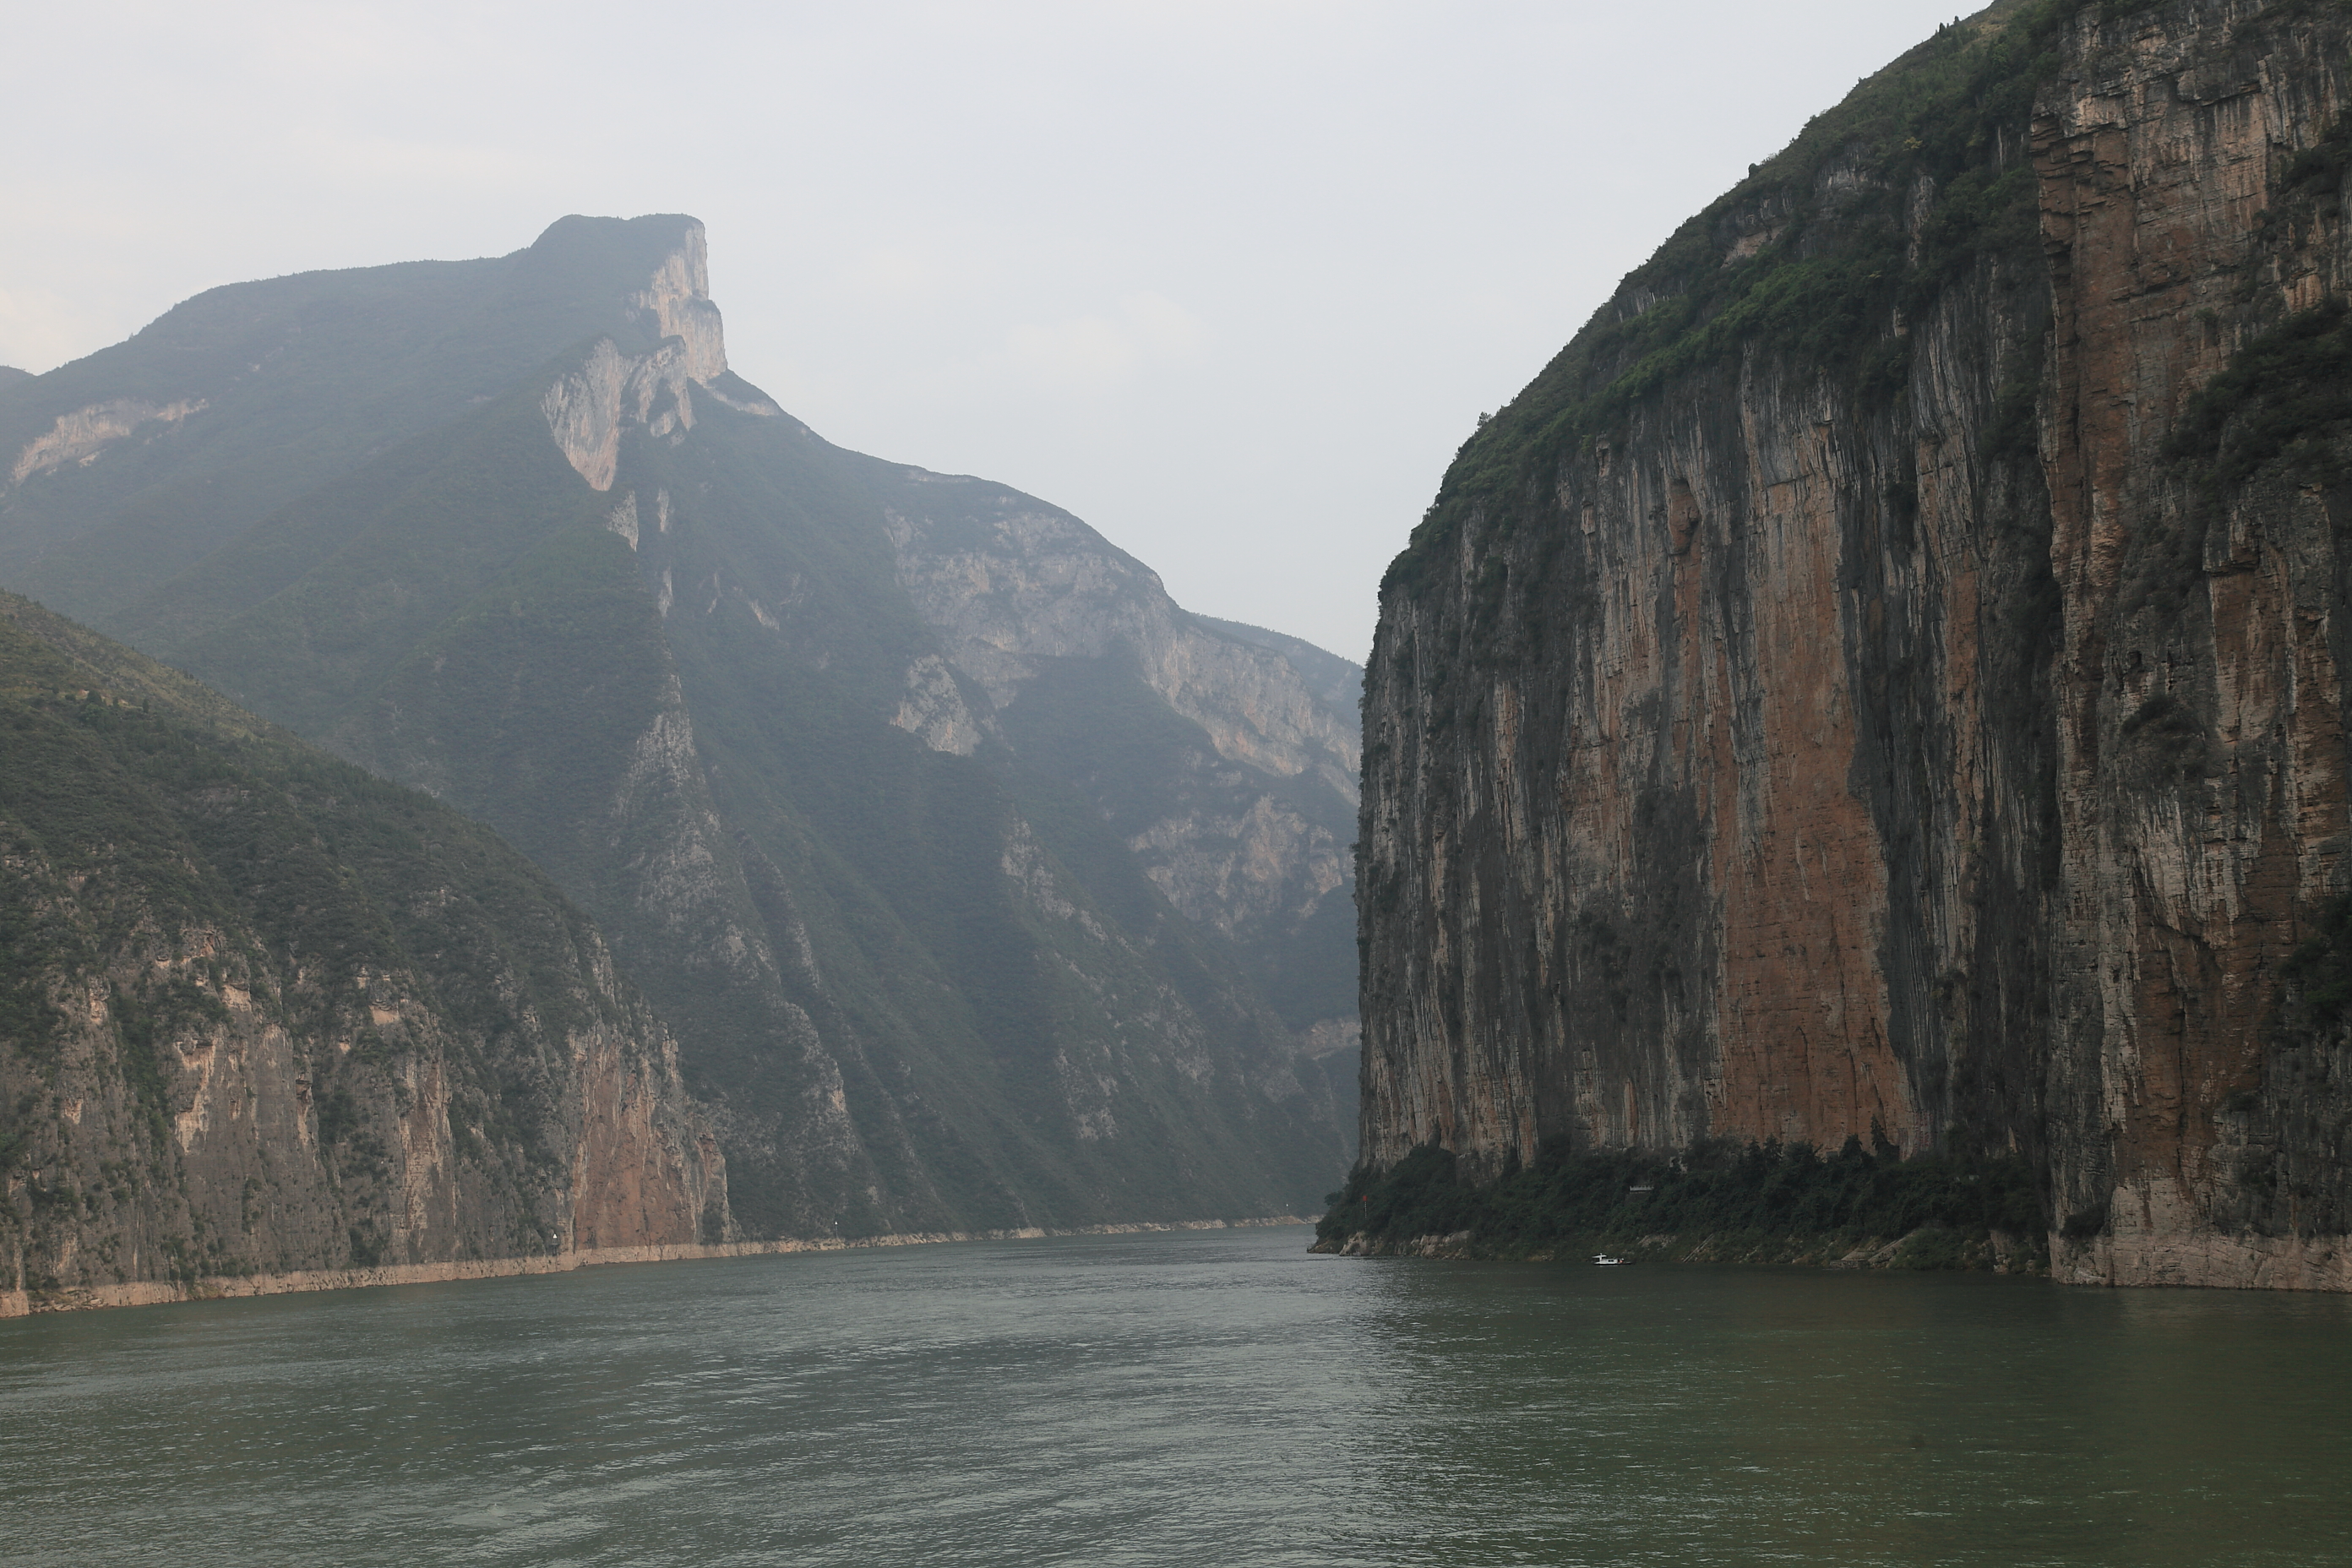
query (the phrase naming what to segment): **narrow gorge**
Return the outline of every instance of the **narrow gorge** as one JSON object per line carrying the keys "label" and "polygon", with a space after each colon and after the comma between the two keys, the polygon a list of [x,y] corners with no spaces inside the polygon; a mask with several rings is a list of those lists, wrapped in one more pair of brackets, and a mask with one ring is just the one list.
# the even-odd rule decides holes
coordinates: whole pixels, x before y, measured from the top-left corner
{"label": "narrow gorge", "polygon": [[2081,1282],[2352,1289],[2352,1072],[2345,667],[2352,648],[2352,315],[2347,315],[2352,14],[2301,0],[2003,1],[1896,60],[1666,241],[1528,388],[1472,436],[1387,581],[1366,696],[1360,871],[1365,1054],[1361,1182],[1436,1146],[1475,1184],[1549,1160],[1777,1143],[2026,1170],[2054,1278]]}
{"label": "narrow gorge", "polygon": [[728,1222],[760,1244],[1254,1218],[1309,1213],[1352,1161],[1357,1069],[1351,838],[1359,770],[1356,667],[1279,634],[1210,621],[1178,605],[1151,570],[1067,511],[1005,486],[842,450],[730,370],[701,224],[680,214],[562,220],[509,256],[298,275],[210,289],[112,347],[0,391],[0,581],[200,679],[253,714],[488,826],[592,919],[617,983],[640,988],[725,1165]]}

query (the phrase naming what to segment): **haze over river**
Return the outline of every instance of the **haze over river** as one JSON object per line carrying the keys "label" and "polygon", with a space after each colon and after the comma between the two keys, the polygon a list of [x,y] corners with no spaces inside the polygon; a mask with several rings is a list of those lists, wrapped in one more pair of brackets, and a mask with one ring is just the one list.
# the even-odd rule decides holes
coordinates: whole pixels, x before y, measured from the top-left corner
{"label": "haze over river", "polygon": [[2352,1560],[2352,1301],[2252,1293],[2095,1291],[1991,1278],[1674,1267],[1504,1266],[1316,1258],[1289,1228],[852,1251],[57,1316],[0,1323],[0,1537],[13,1563],[1039,1564],[2303,1564]]}

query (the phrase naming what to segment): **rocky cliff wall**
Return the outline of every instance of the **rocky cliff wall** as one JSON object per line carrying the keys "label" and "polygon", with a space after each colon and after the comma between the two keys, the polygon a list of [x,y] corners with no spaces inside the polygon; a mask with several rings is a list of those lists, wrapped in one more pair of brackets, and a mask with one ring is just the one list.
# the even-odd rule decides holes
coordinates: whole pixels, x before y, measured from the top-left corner
{"label": "rocky cliff wall", "polygon": [[[2061,889],[2051,1082],[2053,1205],[2065,1233],[2055,1263],[2068,1278],[2120,1282],[2352,1285],[2352,1260],[2341,1255],[2342,1150],[2281,1145],[2296,1048],[2280,1037],[2282,973],[2321,904],[2346,886],[2345,556],[2346,495],[2336,463],[2310,456],[2237,464],[2251,422],[2241,417],[2226,450],[2200,451],[2191,400],[2268,333],[2347,296],[2343,152],[2351,19],[2338,7],[2236,4],[2160,9],[2137,26],[2074,29],[2069,70],[2038,104],[2033,146],[2055,310],[2041,410],[2065,634],[2052,695],[2060,742]],[[2335,1164],[2318,1184],[2336,1194],[2329,1240],[2285,1212],[2278,1159]],[[2320,1087],[2340,1145],[2348,1089],[2339,1073]],[[2293,395],[2288,374],[2266,371],[2254,396]],[[2322,374],[2340,384],[2352,367],[2339,353]],[[2341,433],[2324,422],[2300,433],[2319,441]]]}
{"label": "rocky cliff wall", "polygon": [[885,512],[898,578],[926,622],[940,633],[952,661],[1000,707],[1011,705],[1046,664],[1057,659],[1124,655],[1154,694],[1204,730],[1218,757],[1281,777],[1311,774],[1351,803],[1356,799],[1359,753],[1351,714],[1321,698],[1283,654],[1217,630],[1178,607],[1151,572],[1074,517],[987,482],[909,470],[897,506]]}
{"label": "rocky cliff wall", "polygon": [[[1299,943],[1304,931],[1347,911],[1353,877],[1345,849],[1360,764],[1354,690],[1328,690],[1301,668],[1318,662],[1354,669],[1310,645],[1189,615],[1169,596],[1157,575],[1075,517],[986,481],[899,469],[884,511],[898,580],[972,695],[967,702],[931,658],[910,668],[899,724],[937,737],[941,749],[976,750],[984,733],[1023,748],[1033,713],[1057,701],[1074,662],[1116,670],[1141,702],[1162,704],[1194,731],[1155,760],[1150,790],[1129,788],[1097,758],[1069,768],[1165,897],[1187,918],[1301,971],[1345,971],[1328,953]],[[1297,1028],[1350,1022],[1342,1006],[1290,1010]]]}
{"label": "rocky cliff wall", "polygon": [[8,738],[0,776],[0,1293],[31,1307],[130,1288],[195,1289],[201,1281],[464,1263],[485,1269],[594,1249],[694,1245],[731,1239],[723,1160],[681,1088],[673,1042],[614,975],[602,942],[541,878],[478,826],[279,738],[189,682],[18,600],[0,601],[0,719]]}
{"label": "rocky cliff wall", "polygon": [[1675,237],[1527,392],[1470,441],[1389,583],[1367,689],[1362,854],[1368,1162],[1440,1142],[1488,1171],[1546,1148],[1675,1147],[1718,1137],[2026,1154],[2045,1172],[2056,1273],[2082,1280],[2343,1286],[2341,1025],[2301,1003],[2291,963],[2345,882],[2342,496],[2342,356],[2304,355],[2300,391],[2259,368],[2324,331],[2344,292],[2344,70],[2352,22],[2337,6],[2191,0],[2158,5],[2004,5],[1939,32]]}

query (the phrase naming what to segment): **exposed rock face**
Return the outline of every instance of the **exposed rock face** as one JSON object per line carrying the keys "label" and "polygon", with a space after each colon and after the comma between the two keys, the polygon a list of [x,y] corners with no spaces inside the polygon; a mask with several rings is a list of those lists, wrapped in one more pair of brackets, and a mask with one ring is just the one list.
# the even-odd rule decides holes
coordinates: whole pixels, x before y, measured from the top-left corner
{"label": "exposed rock face", "polygon": [[[1081,786],[1112,816],[1155,885],[1187,918],[1243,942],[1282,943],[1318,917],[1346,909],[1353,878],[1344,852],[1360,762],[1352,692],[1324,693],[1302,669],[1318,658],[1349,671],[1355,668],[1289,638],[1190,616],[1168,595],[1156,574],[1072,516],[984,482],[908,470],[886,516],[898,580],[961,674],[992,710],[1013,710],[1041,675],[1078,659],[1118,668],[1198,729],[1210,750],[1184,754],[1146,810],[1097,770],[1084,771]],[[936,730],[948,740],[977,745],[981,725],[950,718]]]}
{"label": "exposed rock face", "polygon": [[[1878,1130],[1904,1150],[2017,1150],[2047,1169],[2054,1273],[2078,1280],[2345,1287],[2343,1132],[2352,1102],[2335,1036],[2288,1027],[2286,961],[2346,881],[2344,521],[2341,415],[2278,414],[2294,388],[2197,401],[2345,291],[2345,68],[2352,25],[2338,8],[2180,0],[2140,8],[1999,6],[1908,56],[1675,238],[1516,404],[1472,440],[1390,583],[1368,685],[1363,854],[1367,1064],[1363,1151],[1376,1166],[1434,1140],[1489,1171],[1543,1146],[1673,1148],[1705,1136],[1838,1142]],[[2292,416],[2300,446],[2262,435]]]}
{"label": "exposed rock face", "polygon": [[1344,712],[1318,700],[1290,661],[1211,628],[1176,605],[1152,573],[1073,517],[980,482],[915,471],[905,493],[912,502],[938,504],[887,513],[898,578],[926,621],[940,631],[957,667],[981,684],[997,707],[1010,705],[1049,660],[1123,655],[1168,705],[1202,727],[1221,757],[1282,777],[1313,774],[1354,801],[1359,759],[1357,738]]}
{"label": "exposed rock face", "polygon": [[917,736],[931,750],[964,756],[973,755],[987,734],[965,699],[950,664],[938,654],[925,654],[908,666],[906,694],[890,721],[894,726]]}
{"label": "exposed rock face", "polygon": [[141,399],[117,398],[59,415],[53,427],[26,443],[9,468],[9,483],[19,484],[31,476],[71,462],[85,467],[95,461],[108,445],[136,434],[150,425],[173,426],[206,406],[203,399],[183,399],[165,405]]}
{"label": "exposed rock face", "polygon": [[[728,370],[698,223],[565,218],[523,252],[491,261],[384,268],[218,290],[92,359],[0,395],[0,453],[52,427],[58,416],[159,381],[208,404],[182,428],[0,489],[0,560],[104,626],[196,672],[263,715],[489,823],[590,911],[679,1042],[679,1064],[727,1152],[730,1210],[751,1236],[814,1239],[1298,1213],[1339,1178],[1351,1153],[1354,951],[1348,862],[1357,761],[1351,710],[1326,700],[1296,661],[1344,662],[1205,626],[1172,604],[1152,574],[1070,515],[1004,487],[877,461],[833,447]],[[173,567],[126,596],[93,563],[135,532]],[[248,499],[244,524],[179,528],[226,488]],[[271,392],[276,354],[299,362],[307,401]],[[370,450],[334,446],[352,426],[383,429]]]}
{"label": "exposed rock face", "polygon": [[[621,221],[569,216],[551,226],[534,245],[502,258],[291,276],[212,289],[177,306],[127,342],[34,378],[0,378],[12,395],[0,405],[0,579],[90,621],[135,604],[282,507],[331,480],[391,459],[423,431],[475,414],[582,341],[608,334],[622,357],[647,355],[669,339],[685,374],[712,376],[724,361],[714,310],[706,298],[698,226],[680,216]],[[285,584],[264,576],[244,590],[265,596]]]}
{"label": "exposed rock face", "polygon": [[645,288],[629,295],[631,312],[648,339],[677,341],[683,375],[707,384],[717,383],[727,370],[721,318],[709,293],[707,236],[702,224],[691,222],[684,226],[680,243],[667,254]]}
{"label": "exposed rock face", "polygon": [[669,340],[641,354],[625,354],[609,338],[597,341],[582,364],[558,377],[540,404],[553,438],[568,462],[597,490],[609,490],[614,482],[624,426],[643,426],[658,438],[690,430],[694,423],[692,395],[696,363],[718,354],[718,372],[724,372],[723,356],[717,348],[718,328],[714,313],[707,324],[708,342],[699,345],[682,340]]}
{"label": "exposed rock face", "polygon": [[0,913],[9,951],[1,977],[0,1311],[139,1285],[362,1268],[557,1258],[574,1251],[731,1241],[723,1158],[682,1089],[675,1044],[615,974],[601,940],[543,879],[477,825],[281,738],[173,673],[12,597],[0,601],[0,682],[10,758],[0,769]]}
{"label": "exposed rock face", "polygon": [[[2277,1152],[2291,1087],[2277,1017],[2281,973],[2315,907],[2347,885],[2344,659],[2352,650],[2342,542],[2352,500],[2334,476],[2268,465],[2225,487],[2165,460],[2193,392],[2210,382],[2253,331],[2347,294],[2343,179],[2291,182],[2296,153],[2344,137],[2351,22],[2339,9],[2235,5],[2187,7],[2117,38],[2078,33],[2077,69],[2043,97],[2033,136],[2056,311],[2042,414],[2066,638],[2052,692],[2060,743],[2061,867],[2051,1106],[2055,1214],[2080,1219],[2056,1261],[2068,1277],[2091,1280],[2352,1287],[2341,1236],[2316,1242],[2243,1190],[2252,1151]],[[2339,1073],[2321,1094],[2340,1195],[2351,1087]]]}
{"label": "exposed rock face", "polygon": [[1227,636],[1279,652],[1307,680],[1311,689],[1337,714],[1344,715],[1350,733],[1356,733],[1356,720],[1361,700],[1363,668],[1353,662],[1286,634],[1254,626],[1195,615],[1195,621]]}

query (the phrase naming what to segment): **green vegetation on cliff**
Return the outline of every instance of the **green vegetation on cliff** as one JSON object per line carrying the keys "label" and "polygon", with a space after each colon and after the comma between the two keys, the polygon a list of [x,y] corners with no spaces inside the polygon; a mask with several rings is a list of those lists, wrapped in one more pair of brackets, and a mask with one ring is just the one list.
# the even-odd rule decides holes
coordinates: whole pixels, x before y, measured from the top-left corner
{"label": "green vegetation on cliff", "polygon": [[[557,221],[531,246],[505,257],[303,273],[210,289],[176,306],[125,342],[23,382],[0,378],[0,451],[17,453],[70,412],[123,397],[151,406],[202,403],[190,419],[152,424],[88,468],[68,463],[43,477],[69,481],[0,486],[0,574],[9,584],[94,625],[128,607],[271,512],[321,485],[399,458],[409,438],[501,395],[568,345],[602,331],[635,343],[641,332],[614,305],[614,276],[645,277],[663,263],[683,219],[657,216],[622,220],[572,216]],[[363,519],[371,499],[363,489],[335,498]],[[185,483],[191,467],[203,470],[203,484]],[[262,595],[283,584],[263,578]]]}
{"label": "green vegetation on cliff", "polygon": [[1485,1257],[1522,1258],[1602,1250],[1640,1256],[1779,1259],[1843,1255],[1869,1244],[1895,1244],[1885,1261],[1896,1268],[1991,1267],[1997,1232],[2013,1268],[2041,1258],[2044,1225],[2032,1168],[2019,1157],[1904,1159],[1890,1147],[1868,1151],[1856,1137],[1826,1157],[1807,1145],[1705,1143],[1675,1157],[1634,1151],[1551,1154],[1483,1184],[1465,1179],[1452,1152],[1424,1145],[1384,1173],[1357,1172],[1318,1225],[1318,1248],[1402,1252],[1434,1241],[1445,1251]]}
{"label": "green vegetation on cliff", "polygon": [[1869,79],[1670,237],[1517,397],[1485,423],[1461,448],[1426,516],[1390,570],[1391,582],[1415,582],[1431,554],[1475,510],[1544,492],[1562,460],[1584,443],[1611,436],[1643,402],[1692,373],[1733,372],[1756,353],[1841,382],[1864,399],[1901,396],[1912,351],[1906,326],[1986,257],[2033,258],[2039,236],[2027,132],[2036,89],[2055,68],[2059,28],[2086,0],[2011,1],[1936,35]]}
{"label": "green vegetation on cliff", "polygon": [[[2167,449],[2169,456],[2194,468],[2215,488],[2233,487],[2283,458],[2300,479],[2328,483],[2342,478],[2346,458],[2336,444],[2352,422],[2352,306],[2333,299],[2289,316],[2240,345],[2225,368],[2206,383],[2190,401]],[[2331,175],[2340,184],[2344,170],[2337,164]]]}
{"label": "green vegetation on cliff", "polygon": [[597,936],[547,878],[477,822],[272,730],[192,680],[13,595],[0,595],[0,1165],[26,1174],[16,1199],[0,1203],[0,1257],[32,1289],[545,1252],[570,1228],[581,1097],[576,1055],[588,1034],[633,1041],[637,1071],[659,1071],[660,1035],[648,1012],[613,985]]}

